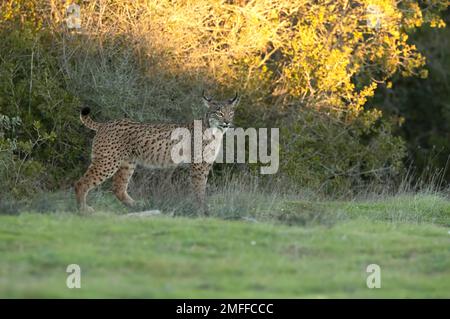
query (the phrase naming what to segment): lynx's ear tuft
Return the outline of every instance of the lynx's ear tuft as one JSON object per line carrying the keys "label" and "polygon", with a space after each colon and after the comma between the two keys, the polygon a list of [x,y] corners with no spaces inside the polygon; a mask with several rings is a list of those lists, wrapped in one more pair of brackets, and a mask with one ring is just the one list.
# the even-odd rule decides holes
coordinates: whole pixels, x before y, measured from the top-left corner
{"label": "lynx's ear tuft", "polygon": [[232,107],[236,107],[240,100],[240,97],[238,96],[238,92],[236,92],[234,97],[229,100],[228,102],[231,106],[232,104]]}
{"label": "lynx's ear tuft", "polygon": [[205,96],[205,92],[203,89],[202,94],[202,99],[206,107],[209,108],[211,107],[210,103],[212,99],[213,98]]}

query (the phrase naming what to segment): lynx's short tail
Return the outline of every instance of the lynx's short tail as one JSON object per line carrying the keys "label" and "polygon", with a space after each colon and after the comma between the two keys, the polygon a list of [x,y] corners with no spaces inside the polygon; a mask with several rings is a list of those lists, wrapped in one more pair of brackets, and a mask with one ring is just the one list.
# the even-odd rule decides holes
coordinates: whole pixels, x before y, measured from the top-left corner
{"label": "lynx's short tail", "polygon": [[84,107],[81,111],[80,115],[80,119],[83,124],[90,129],[96,131],[100,128],[101,124],[92,120],[89,116],[90,112],[90,108],[88,107]]}

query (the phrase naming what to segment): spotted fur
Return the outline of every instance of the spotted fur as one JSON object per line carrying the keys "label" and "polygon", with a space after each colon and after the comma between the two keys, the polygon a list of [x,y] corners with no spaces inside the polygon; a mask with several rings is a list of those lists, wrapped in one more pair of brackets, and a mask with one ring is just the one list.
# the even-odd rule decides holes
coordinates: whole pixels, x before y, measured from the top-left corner
{"label": "spotted fur", "polygon": [[[91,163],[85,173],[75,184],[76,197],[80,210],[85,211],[94,210],[86,204],[86,198],[89,191],[112,176],[113,191],[117,198],[125,204],[133,207],[135,203],[127,192],[128,184],[137,164],[152,167],[171,167],[176,166],[171,157],[171,149],[177,141],[171,139],[172,131],[177,128],[186,128],[191,131],[191,137],[193,133],[194,123],[180,124],[152,124],[135,122],[129,119],[125,119],[103,123],[95,122],[89,115],[91,110],[86,107],[81,110],[80,119],[83,124],[96,132],[92,146]],[[239,101],[237,94],[234,98],[224,101],[216,101],[203,96],[203,100],[208,109],[202,120],[203,129],[214,127],[219,129],[223,132],[232,125],[235,107]],[[205,193],[209,171],[211,170],[212,164],[205,162],[189,164],[190,168],[192,189],[202,210],[206,213]]]}

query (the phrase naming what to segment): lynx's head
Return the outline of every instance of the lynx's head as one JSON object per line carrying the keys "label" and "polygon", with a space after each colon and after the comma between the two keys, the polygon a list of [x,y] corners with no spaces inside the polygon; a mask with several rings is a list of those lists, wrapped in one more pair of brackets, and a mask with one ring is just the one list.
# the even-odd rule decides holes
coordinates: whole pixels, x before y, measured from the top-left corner
{"label": "lynx's head", "polygon": [[217,128],[224,132],[229,128],[232,127],[235,109],[239,102],[239,98],[237,92],[234,97],[230,99],[223,101],[217,101],[213,99],[202,94],[202,98],[204,103],[208,109],[206,115],[206,119],[209,127],[213,128]]}

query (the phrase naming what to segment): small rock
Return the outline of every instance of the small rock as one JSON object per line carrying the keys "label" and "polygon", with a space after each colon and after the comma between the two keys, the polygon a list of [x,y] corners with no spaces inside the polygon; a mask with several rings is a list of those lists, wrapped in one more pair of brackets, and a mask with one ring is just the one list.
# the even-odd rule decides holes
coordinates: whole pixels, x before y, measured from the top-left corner
{"label": "small rock", "polygon": [[258,223],[258,220],[254,219],[256,218],[248,217],[245,216],[240,219],[244,220],[248,222]]}
{"label": "small rock", "polygon": [[139,212],[129,213],[123,216],[128,217],[150,217],[162,214],[160,210],[147,210],[149,211],[145,211]]}

